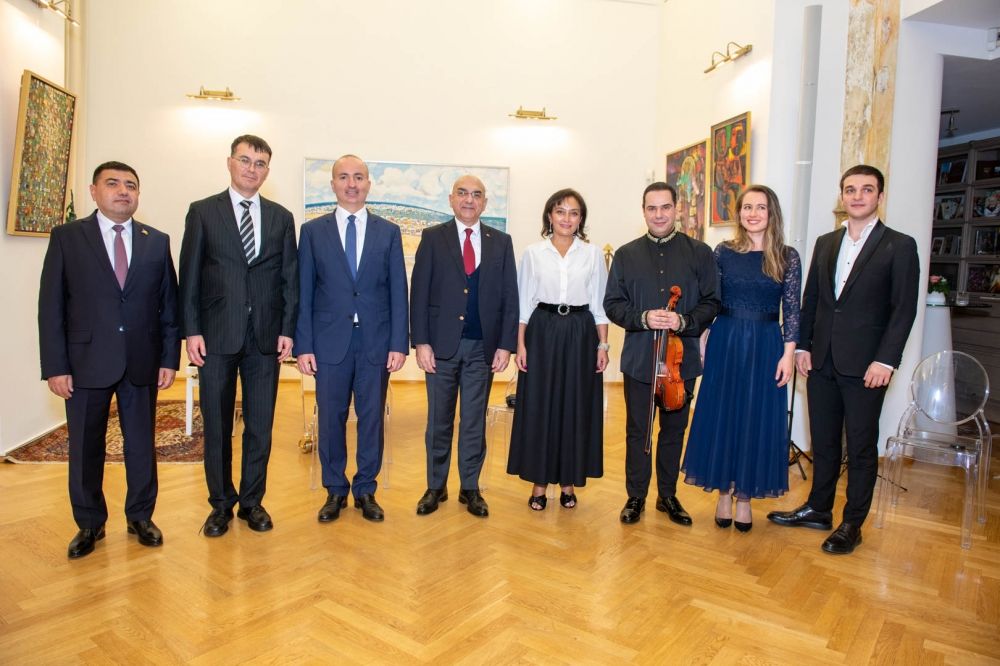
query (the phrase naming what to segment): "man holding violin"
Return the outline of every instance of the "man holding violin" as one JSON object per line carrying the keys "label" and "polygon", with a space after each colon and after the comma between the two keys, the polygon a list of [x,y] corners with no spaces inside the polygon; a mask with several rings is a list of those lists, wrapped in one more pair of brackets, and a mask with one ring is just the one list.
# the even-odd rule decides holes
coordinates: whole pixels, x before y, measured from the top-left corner
{"label": "man holding violin", "polygon": [[[652,409],[659,415],[660,429],[656,439],[657,509],[666,513],[674,523],[691,526],[692,520],[675,495],[684,434],[688,424],[691,397],[696,379],[703,372],[698,338],[720,309],[717,269],[711,249],[705,244],[678,232],[675,226],[677,193],[673,187],[663,182],[653,182],[643,192],[642,210],[648,230],[643,236],[622,246],[614,256],[604,301],[607,317],[626,331],[621,361],[626,409],[626,487],[628,499],[619,517],[626,524],[637,523],[643,511],[652,473],[651,443],[654,423]],[[653,356],[658,331],[662,337],[675,336],[680,340],[682,352],[672,355],[684,383],[685,397],[680,407],[669,411],[653,398],[657,368]],[[681,295],[673,312],[667,306],[673,286],[680,287]]]}

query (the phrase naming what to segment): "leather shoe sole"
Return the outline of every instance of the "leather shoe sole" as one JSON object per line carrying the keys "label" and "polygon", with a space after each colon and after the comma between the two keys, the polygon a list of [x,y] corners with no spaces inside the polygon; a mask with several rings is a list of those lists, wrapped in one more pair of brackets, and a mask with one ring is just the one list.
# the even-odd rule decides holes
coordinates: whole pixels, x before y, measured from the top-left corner
{"label": "leather shoe sole", "polygon": [[127,526],[127,533],[136,535],[138,542],[142,545],[150,547],[160,547],[163,543],[163,538],[161,533],[150,523],[150,524],[156,532],[138,525],[138,521],[128,521]]}

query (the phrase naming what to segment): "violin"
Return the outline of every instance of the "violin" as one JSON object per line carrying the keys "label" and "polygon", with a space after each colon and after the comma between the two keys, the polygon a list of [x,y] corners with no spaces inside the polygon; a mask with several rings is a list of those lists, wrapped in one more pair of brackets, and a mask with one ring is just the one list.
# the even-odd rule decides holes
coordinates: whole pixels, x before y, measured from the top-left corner
{"label": "violin", "polygon": [[[680,371],[683,358],[683,343],[675,332],[658,330],[654,332],[653,351],[653,376],[645,453],[651,453],[652,433],[656,412],[653,408],[657,406],[667,411],[676,411],[683,407],[687,398],[683,380]],[[670,291],[671,295],[666,307],[667,311],[674,312],[682,293],[680,286],[674,285]]]}

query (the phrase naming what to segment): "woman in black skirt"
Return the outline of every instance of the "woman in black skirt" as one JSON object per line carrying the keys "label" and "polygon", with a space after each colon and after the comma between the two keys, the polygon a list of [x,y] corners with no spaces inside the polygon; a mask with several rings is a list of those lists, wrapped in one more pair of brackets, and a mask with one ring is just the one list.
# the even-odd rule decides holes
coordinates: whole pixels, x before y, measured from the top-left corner
{"label": "woman in black skirt", "polygon": [[555,192],[545,204],[541,236],[546,239],[527,247],[518,270],[520,317],[516,363],[518,370],[517,397],[507,471],[534,484],[528,506],[537,511],[546,508],[546,484],[554,483],[561,486],[560,504],[567,509],[576,506],[575,487],[585,485],[587,479],[603,476],[603,372],[608,362],[608,320],[602,306],[608,271],[599,249],[586,242],[585,225],[587,210],[582,196],[570,188]]}

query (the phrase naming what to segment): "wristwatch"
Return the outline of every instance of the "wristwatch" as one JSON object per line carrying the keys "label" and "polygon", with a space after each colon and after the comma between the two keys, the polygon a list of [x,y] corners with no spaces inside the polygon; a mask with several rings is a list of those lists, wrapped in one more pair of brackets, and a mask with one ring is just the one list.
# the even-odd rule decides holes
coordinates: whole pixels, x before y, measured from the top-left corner
{"label": "wristwatch", "polygon": [[603,351],[607,352],[610,351],[610,345],[611,344],[602,342],[597,345],[597,349]]}

